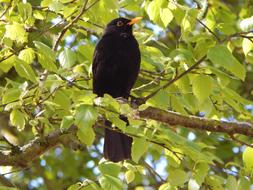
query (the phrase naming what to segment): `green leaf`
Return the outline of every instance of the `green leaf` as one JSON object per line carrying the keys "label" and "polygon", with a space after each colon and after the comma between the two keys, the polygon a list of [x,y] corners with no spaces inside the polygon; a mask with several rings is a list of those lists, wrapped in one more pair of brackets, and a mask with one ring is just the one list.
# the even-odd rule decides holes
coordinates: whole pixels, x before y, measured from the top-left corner
{"label": "green leaf", "polygon": [[19,53],[18,58],[20,59],[26,62],[26,63],[31,64],[35,58],[35,54],[33,49],[32,48],[28,48],[23,50]]}
{"label": "green leaf", "polygon": [[193,78],[192,83],[192,87],[193,93],[198,99],[200,103],[204,102],[210,95],[213,89],[213,85],[212,80],[209,76],[203,75],[197,75],[197,76]]}
{"label": "green leaf", "polygon": [[54,1],[49,5],[49,9],[57,13],[61,11],[61,9],[65,6],[59,1]]}
{"label": "green leaf", "polygon": [[111,96],[107,94],[105,94],[104,97],[100,98],[100,100],[99,105],[102,106],[106,107],[110,110],[117,111],[115,112],[120,112],[120,105],[118,101]]}
{"label": "green leaf", "polygon": [[16,126],[20,131],[24,129],[25,125],[25,118],[24,114],[20,111],[16,109],[12,110],[12,111],[10,115],[10,119],[11,125]]}
{"label": "green leaf", "polygon": [[171,185],[174,186],[178,186],[184,184],[187,180],[187,173],[182,170],[178,169],[174,169],[174,168],[170,170],[169,171],[169,176],[168,180]]}
{"label": "green leaf", "polygon": [[253,158],[252,160],[253,156],[253,148],[249,147],[245,147],[247,148],[245,149],[242,156],[243,160],[246,170],[251,171],[253,170]]}
{"label": "green leaf", "polygon": [[151,20],[157,23],[161,22],[160,21],[160,11],[161,7],[165,1],[161,0],[153,0],[155,1],[151,1],[148,6],[146,10],[147,13],[150,19]]}
{"label": "green leaf", "polygon": [[204,181],[206,176],[207,176],[209,168],[208,164],[203,162],[198,163],[195,167],[194,172],[195,170],[194,175],[194,179],[199,186],[201,186]]}
{"label": "green leaf", "polygon": [[171,21],[172,21],[173,17],[173,15],[170,9],[168,8],[163,8],[165,9],[160,9],[160,17],[163,23],[165,28],[166,28]]}
{"label": "green leaf", "polygon": [[64,68],[69,68],[73,66],[75,64],[76,60],[76,54],[70,49],[64,49],[64,51],[62,51],[59,55],[59,59],[60,65]]}
{"label": "green leaf", "polygon": [[28,35],[25,30],[23,25],[18,23],[15,23],[14,21],[14,23],[10,25],[6,25],[5,28],[6,28],[5,37],[9,38],[14,41],[17,41],[19,43],[23,43],[27,42],[27,37]]}
{"label": "green leaf", "polygon": [[106,162],[102,162],[101,165],[100,163],[98,167],[102,174],[106,174],[112,176],[117,177],[121,169],[121,167],[118,163],[114,163],[109,161],[104,161]]}
{"label": "green leaf", "polygon": [[196,21],[196,18],[199,12],[197,9],[188,9],[185,14],[184,18],[182,20],[181,24],[181,28],[182,32],[181,30],[182,35],[181,37],[187,41],[188,37],[192,30],[192,29],[196,24],[195,25]]}
{"label": "green leaf", "polygon": [[16,61],[14,65],[15,69],[20,76],[25,78],[33,82],[36,82],[36,77],[34,72],[31,66],[27,63],[22,60],[18,59],[16,59]]}
{"label": "green leaf", "polygon": [[194,62],[194,60],[193,53],[189,50],[181,48],[173,50],[170,54],[170,57],[176,62],[182,63],[181,62],[189,64],[190,62],[190,64]]}
{"label": "green leaf", "polygon": [[69,97],[65,92],[64,90],[57,90],[54,96],[54,103],[58,104],[59,106],[60,104],[61,109],[63,109],[69,111],[71,105],[71,101]]}
{"label": "green leaf", "polygon": [[74,184],[67,188],[69,189],[66,190],[80,190],[81,186],[81,183],[79,182],[75,184]]}
{"label": "green leaf", "polygon": [[165,109],[166,110],[169,106],[170,102],[170,98],[169,94],[166,90],[162,90],[160,91],[152,98],[147,101],[147,105],[149,105],[163,109]]}
{"label": "green leaf", "polygon": [[41,42],[37,41],[34,41],[35,46],[38,50],[38,58],[39,62],[42,66],[44,68],[50,71],[56,72],[57,70],[57,65],[56,67],[55,62],[56,56],[54,51],[46,45]]}
{"label": "green leaf", "polygon": [[211,176],[207,176],[206,180],[206,184],[213,190],[224,190],[223,185],[222,187],[223,182],[222,179],[215,175],[209,175]]}
{"label": "green leaf", "polygon": [[127,184],[131,183],[135,178],[135,172],[132,170],[128,170],[127,172],[126,170],[125,177]]}
{"label": "green leaf", "polygon": [[231,175],[229,175],[227,179],[226,186],[227,190],[233,190],[237,189],[238,183],[237,185],[237,181],[235,177]]}
{"label": "green leaf", "polygon": [[50,59],[48,59],[46,55],[42,53],[39,53],[38,56],[38,60],[41,65],[44,69],[46,69],[50,71],[56,72],[57,70],[57,66],[55,64],[54,60]]}
{"label": "green leaf", "polygon": [[236,190],[250,190],[251,188],[250,189],[251,184],[249,180],[245,177],[241,177],[239,180],[238,189]]}
{"label": "green leaf", "polygon": [[0,71],[2,71],[6,73],[13,67],[16,60],[16,56],[14,55],[5,60],[0,63]]}
{"label": "green leaf", "polygon": [[0,190],[20,190],[18,188],[12,187],[0,186]]}
{"label": "green leaf", "polygon": [[123,184],[120,179],[117,178],[112,176],[107,175],[103,175],[99,178],[99,182],[103,189],[106,190],[122,190],[123,188]]}
{"label": "green leaf", "polygon": [[42,0],[40,4],[42,8],[43,7],[46,7],[50,5],[53,1],[54,0]]}
{"label": "green leaf", "polygon": [[253,42],[250,40],[246,38],[243,38],[242,47],[243,51],[245,55],[246,56],[247,56],[249,52],[253,50]]}
{"label": "green leaf", "polygon": [[17,88],[11,88],[13,89],[8,89],[4,94],[2,98],[2,102],[3,104],[7,104],[16,100],[18,100],[20,95],[21,95],[21,91]]}
{"label": "green leaf", "polygon": [[214,64],[218,64],[219,66],[223,67],[228,71],[229,71],[234,75],[242,80],[244,80],[246,73],[246,71],[243,65],[242,66],[239,62],[226,47],[222,45],[218,45],[218,46],[212,48],[208,51],[207,56]]}
{"label": "green leaf", "polygon": [[143,138],[134,138],[133,141],[131,152],[132,158],[134,162],[138,163],[138,162],[141,157],[148,149],[149,143]]}
{"label": "green leaf", "polygon": [[117,127],[121,130],[124,131],[126,127],[126,122],[121,119],[120,120],[120,115],[118,114],[113,113],[109,112],[106,112],[106,118],[111,122]]}
{"label": "green leaf", "polygon": [[89,146],[91,146],[92,145],[95,138],[95,134],[92,128],[90,127],[82,127],[80,128],[79,126],[77,133],[77,135],[81,142]]}
{"label": "green leaf", "polygon": [[34,11],[33,12],[34,19],[35,18],[39,20],[44,20],[46,18],[44,14],[44,12],[36,10]]}
{"label": "green leaf", "polygon": [[91,106],[89,105],[81,105],[77,108],[75,116],[75,123],[78,127],[78,130],[77,135],[81,141],[89,146],[92,145],[93,142],[95,138],[95,134],[92,128],[96,121],[98,116],[97,110]]}
{"label": "green leaf", "polygon": [[25,21],[32,16],[32,7],[30,3],[26,2],[27,3],[19,3],[18,6],[18,10],[20,15],[23,19],[23,21]]}
{"label": "green leaf", "polygon": [[82,182],[79,182],[70,186],[67,190],[101,190],[101,188],[93,181],[87,179],[85,180],[81,183]]}
{"label": "green leaf", "polygon": [[73,116],[64,116],[61,123],[60,128],[62,131],[68,128],[74,123],[74,119]]}
{"label": "green leaf", "polygon": [[191,90],[190,83],[190,81],[188,76],[186,75],[184,76],[175,82],[175,84],[179,89],[182,93],[187,93],[191,92],[192,88]]}
{"label": "green leaf", "polygon": [[158,190],[173,190],[173,188],[172,188],[170,183],[165,183],[161,185]]}
{"label": "green leaf", "polygon": [[45,55],[47,59],[55,60],[56,56],[54,51],[49,47],[41,42],[37,41],[34,41],[35,46],[38,50],[39,52]]}

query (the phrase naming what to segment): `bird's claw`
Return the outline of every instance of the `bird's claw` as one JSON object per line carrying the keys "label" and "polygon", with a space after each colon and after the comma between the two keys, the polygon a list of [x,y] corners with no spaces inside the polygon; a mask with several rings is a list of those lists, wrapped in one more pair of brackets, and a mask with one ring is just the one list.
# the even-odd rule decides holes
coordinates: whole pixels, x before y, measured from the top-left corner
{"label": "bird's claw", "polygon": [[132,104],[141,105],[145,103],[145,99],[144,98],[140,98],[132,96],[131,97],[131,102]]}

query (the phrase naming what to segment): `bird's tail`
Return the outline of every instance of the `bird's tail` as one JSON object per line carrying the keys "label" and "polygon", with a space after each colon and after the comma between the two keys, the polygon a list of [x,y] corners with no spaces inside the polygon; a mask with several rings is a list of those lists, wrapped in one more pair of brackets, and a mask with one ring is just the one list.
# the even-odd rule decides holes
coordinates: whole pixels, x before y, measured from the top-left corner
{"label": "bird's tail", "polygon": [[131,154],[132,138],[124,134],[106,128],[105,130],[104,153],[104,158],[114,162],[118,162],[127,159],[131,159]]}

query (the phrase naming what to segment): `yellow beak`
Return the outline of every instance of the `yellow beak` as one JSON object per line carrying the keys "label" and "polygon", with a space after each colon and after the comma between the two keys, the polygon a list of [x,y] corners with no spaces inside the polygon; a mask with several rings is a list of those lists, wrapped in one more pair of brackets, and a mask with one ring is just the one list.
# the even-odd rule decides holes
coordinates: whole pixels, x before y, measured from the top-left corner
{"label": "yellow beak", "polygon": [[132,25],[140,21],[143,17],[137,17],[133,18],[130,22],[126,23],[129,25]]}

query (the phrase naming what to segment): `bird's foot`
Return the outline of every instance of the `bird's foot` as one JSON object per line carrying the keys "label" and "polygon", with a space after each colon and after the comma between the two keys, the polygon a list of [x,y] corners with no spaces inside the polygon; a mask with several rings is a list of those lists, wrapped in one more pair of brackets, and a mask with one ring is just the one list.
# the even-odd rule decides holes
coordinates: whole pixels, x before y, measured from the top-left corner
{"label": "bird's foot", "polygon": [[144,104],[145,104],[146,100],[143,98],[135,97],[131,95],[130,98],[131,103],[134,104],[139,105],[137,106]]}

